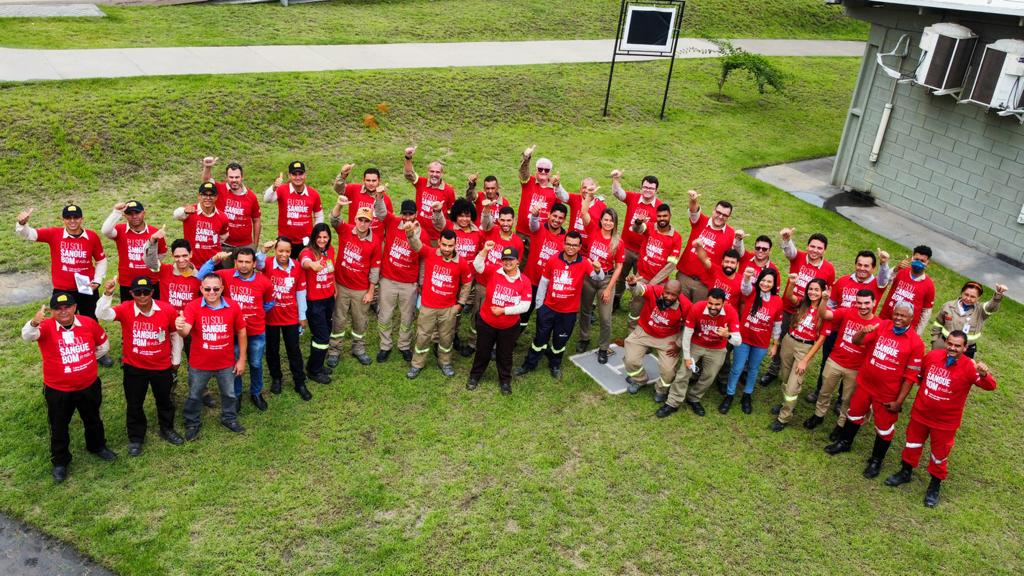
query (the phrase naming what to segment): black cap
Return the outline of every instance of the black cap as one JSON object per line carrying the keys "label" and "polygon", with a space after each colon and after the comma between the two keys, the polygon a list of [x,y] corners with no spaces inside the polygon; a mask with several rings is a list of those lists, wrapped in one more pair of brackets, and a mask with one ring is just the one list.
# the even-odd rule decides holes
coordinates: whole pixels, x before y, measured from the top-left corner
{"label": "black cap", "polygon": [[519,260],[519,254],[518,250],[514,247],[507,247],[502,250],[501,255],[501,260]]}
{"label": "black cap", "polygon": [[126,203],[124,213],[129,213],[140,212],[144,211],[144,207],[142,203],[135,200],[131,200]]}
{"label": "black cap", "polygon": [[217,188],[214,183],[210,182],[205,182],[199,186],[199,195],[209,194],[216,195],[217,193]]}
{"label": "black cap", "polygon": [[133,279],[130,286],[130,291],[134,292],[137,290],[153,290],[155,286],[154,282],[148,278],[144,276],[138,276]]}
{"label": "black cap", "polygon": [[403,200],[401,204],[400,214],[416,214],[418,210],[415,200]]}
{"label": "black cap", "polygon": [[75,296],[74,293],[65,291],[56,291],[51,295],[50,308],[56,309],[57,308],[76,304]]}
{"label": "black cap", "polygon": [[63,208],[62,213],[62,218],[79,218],[83,217],[83,213],[81,208],[75,204],[68,204]]}
{"label": "black cap", "polygon": [[289,164],[288,169],[289,174],[299,173],[306,173],[306,168],[304,163],[300,161],[294,161]]}

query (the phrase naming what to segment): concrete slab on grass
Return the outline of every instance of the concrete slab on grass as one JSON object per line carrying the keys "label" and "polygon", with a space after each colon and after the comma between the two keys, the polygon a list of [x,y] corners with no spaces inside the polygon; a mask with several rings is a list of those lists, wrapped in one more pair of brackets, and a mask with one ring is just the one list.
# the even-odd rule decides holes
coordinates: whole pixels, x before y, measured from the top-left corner
{"label": "concrete slab on grass", "polygon": [[48,5],[30,4],[0,4],[0,18],[37,18],[60,17],[106,17],[105,13],[94,4],[79,3],[75,4]]}
{"label": "concrete slab on grass", "polygon": [[[597,349],[570,356],[570,360],[578,367],[592,378],[610,394],[617,395],[626,392],[627,386],[625,381],[626,375],[623,364],[624,354],[624,349],[612,343],[609,350],[615,354],[609,356],[608,363],[603,365],[598,362]],[[644,366],[650,383],[660,376],[656,357],[648,353],[644,358]]]}

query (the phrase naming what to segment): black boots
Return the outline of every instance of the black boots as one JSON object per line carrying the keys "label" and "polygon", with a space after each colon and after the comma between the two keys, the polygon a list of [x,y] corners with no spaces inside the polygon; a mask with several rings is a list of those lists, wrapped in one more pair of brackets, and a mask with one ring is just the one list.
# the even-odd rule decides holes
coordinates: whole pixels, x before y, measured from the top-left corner
{"label": "black boots", "polygon": [[871,457],[869,459],[863,474],[865,478],[870,479],[877,477],[880,472],[882,462],[889,448],[891,441],[882,439],[881,437],[876,435]]}
{"label": "black boots", "polygon": [[744,393],[741,398],[741,408],[744,414],[752,414],[752,399],[751,394]]}
{"label": "black boots", "polygon": [[886,486],[896,487],[911,481],[913,469],[910,465],[905,462],[901,462],[901,469],[887,478],[884,483]]}
{"label": "black boots", "polygon": [[803,427],[807,429],[812,430],[816,428],[823,422],[823,418],[816,415],[812,415],[807,419],[803,423]]}
{"label": "black boots", "polygon": [[729,411],[733,402],[734,396],[732,395],[726,395],[721,403],[718,408],[718,411],[722,414],[727,414]]}
{"label": "black boots", "polygon": [[852,447],[852,442],[861,426],[857,424],[847,421],[842,431],[838,440],[828,445],[823,449],[830,455],[834,455],[845,452],[849,452]]}
{"label": "black boots", "polygon": [[931,480],[927,489],[924,500],[924,505],[930,508],[935,507],[939,501],[939,494],[941,486],[941,480],[935,476],[931,476]]}

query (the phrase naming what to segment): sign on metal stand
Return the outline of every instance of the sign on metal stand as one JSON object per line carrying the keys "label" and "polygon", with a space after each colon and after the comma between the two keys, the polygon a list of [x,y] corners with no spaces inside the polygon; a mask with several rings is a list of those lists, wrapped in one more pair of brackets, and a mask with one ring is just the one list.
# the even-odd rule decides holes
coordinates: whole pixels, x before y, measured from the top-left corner
{"label": "sign on metal stand", "polygon": [[608,106],[617,56],[633,56],[666,57],[671,58],[660,115],[661,120],[664,116],[685,4],[685,0],[622,0],[603,113],[603,117],[608,115]]}

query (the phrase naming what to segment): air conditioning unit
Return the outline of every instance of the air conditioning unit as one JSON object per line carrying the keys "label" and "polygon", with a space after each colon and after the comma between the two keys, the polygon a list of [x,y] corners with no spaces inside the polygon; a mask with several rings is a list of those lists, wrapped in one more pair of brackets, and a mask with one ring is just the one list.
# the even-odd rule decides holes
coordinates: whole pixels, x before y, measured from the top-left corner
{"label": "air conditioning unit", "polygon": [[938,95],[957,93],[963,88],[966,74],[976,46],[978,37],[970,29],[956,23],[940,23],[924,28],[919,46],[922,51],[922,58],[916,72],[916,83],[930,88]]}
{"label": "air conditioning unit", "polygon": [[965,101],[1005,111],[1016,111],[1021,109],[1024,92],[1024,40],[1002,39],[986,46],[983,52],[974,81]]}

